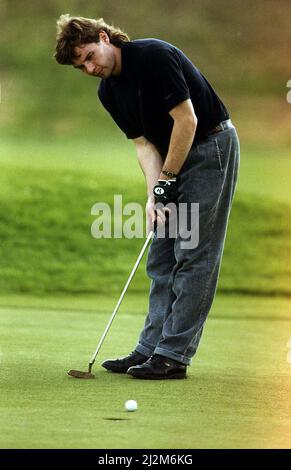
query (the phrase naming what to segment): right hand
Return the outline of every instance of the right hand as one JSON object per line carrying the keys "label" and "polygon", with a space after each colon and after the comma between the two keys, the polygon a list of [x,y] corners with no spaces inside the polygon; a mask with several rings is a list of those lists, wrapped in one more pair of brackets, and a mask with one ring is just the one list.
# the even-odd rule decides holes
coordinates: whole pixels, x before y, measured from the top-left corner
{"label": "right hand", "polygon": [[170,211],[167,207],[162,210],[158,209],[155,208],[155,204],[154,197],[149,197],[146,206],[146,223],[147,233],[148,235],[151,230],[154,230],[154,224],[156,221],[157,225],[161,225],[165,223],[167,215],[166,214],[167,212],[170,213]]}

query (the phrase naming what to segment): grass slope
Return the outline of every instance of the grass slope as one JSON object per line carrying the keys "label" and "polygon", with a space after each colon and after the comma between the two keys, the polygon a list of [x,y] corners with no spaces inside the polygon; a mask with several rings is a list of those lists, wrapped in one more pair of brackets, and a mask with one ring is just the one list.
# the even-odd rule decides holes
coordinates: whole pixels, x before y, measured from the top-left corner
{"label": "grass slope", "polygon": [[[45,145],[37,142],[22,144],[22,154],[17,157],[19,145],[3,142],[2,149],[0,184],[0,292],[24,292],[38,294],[49,293],[87,293],[119,291],[132,267],[143,241],[139,239],[93,239],[90,232],[91,224],[97,217],[91,215],[91,207],[97,202],[107,202],[113,208],[113,194],[122,194],[124,204],[131,201],[138,202],[143,206],[145,201],[143,178],[137,164],[132,147],[121,139],[110,141],[105,139],[98,145],[92,141],[83,145],[79,142],[68,144],[60,142]],[[258,171],[263,159],[261,155],[252,154],[244,156],[241,172],[242,176],[231,216],[219,288],[225,292],[232,291],[265,294],[290,294],[290,248],[291,239],[289,222],[291,209],[288,204],[263,197],[264,193],[261,185],[260,196],[255,196],[256,179],[252,187],[245,184],[251,161]],[[141,267],[131,288],[140,292],[148,285]],[[270,172],[260,172],[266,187],[280,185],[272,180]],[[288,161],[281,157],[282,166]],[[123,223],[129,218],[124,215]]]}

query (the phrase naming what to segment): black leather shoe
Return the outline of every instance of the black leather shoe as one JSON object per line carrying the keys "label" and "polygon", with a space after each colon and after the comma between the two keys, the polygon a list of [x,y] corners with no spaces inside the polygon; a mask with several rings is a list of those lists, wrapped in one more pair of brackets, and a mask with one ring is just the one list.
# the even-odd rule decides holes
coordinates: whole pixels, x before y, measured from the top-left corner
{"label": "black leather shoe", "polygon": [[146,362],[141,365],[133,366],[128,369],[127,373],[135,378],[144,379],[182,379],[186,378],[186,370],[187,366],[185,364],[181,363],[160,355],[154,354]]}
{"label": "black leather shoe", "polygon": [[110,371],[118,373],[126,373],[128,369],[132,366],[136,366],[137,365],[142,364],[147,361],[148,357],[135,351],[134,350],[131,354],[123,358],[119,359],[111,360],[107,360],[102,363],[102,367]]}

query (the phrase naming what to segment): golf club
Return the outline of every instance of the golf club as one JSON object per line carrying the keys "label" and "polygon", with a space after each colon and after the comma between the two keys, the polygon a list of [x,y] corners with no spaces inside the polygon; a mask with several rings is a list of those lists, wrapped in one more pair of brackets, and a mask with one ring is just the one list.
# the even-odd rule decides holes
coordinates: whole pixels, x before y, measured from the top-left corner
{"label": "golf club", "polygon": [[69,370],[67,375],[77,378],[90,379],[96,376],[91,372],[93,364],[94,364],[98,353],[108,332],[120,305],[123,299],[129,285],[137,269],[145,251],[146,251],[147,247],[149,244],[153,234],[153,231],[150,231],[133,268],[125,286],[114,310],[107,326],[92,357],[89,363],[88,370],[87,372],[74,370]]}

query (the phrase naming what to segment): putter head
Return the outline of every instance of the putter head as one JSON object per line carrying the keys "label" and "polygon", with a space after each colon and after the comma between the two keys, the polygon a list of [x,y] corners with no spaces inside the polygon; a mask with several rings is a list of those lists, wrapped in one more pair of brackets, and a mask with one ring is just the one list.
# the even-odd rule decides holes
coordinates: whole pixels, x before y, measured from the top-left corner
{"label": "putter head", "polygon": [[75,370],[69,370],[68,372],[68,376],[69,375],[76,378],[85,379],[90,379],[95,378],[95,375],[92,373],[88,371],[88,372],[79,371]]}

